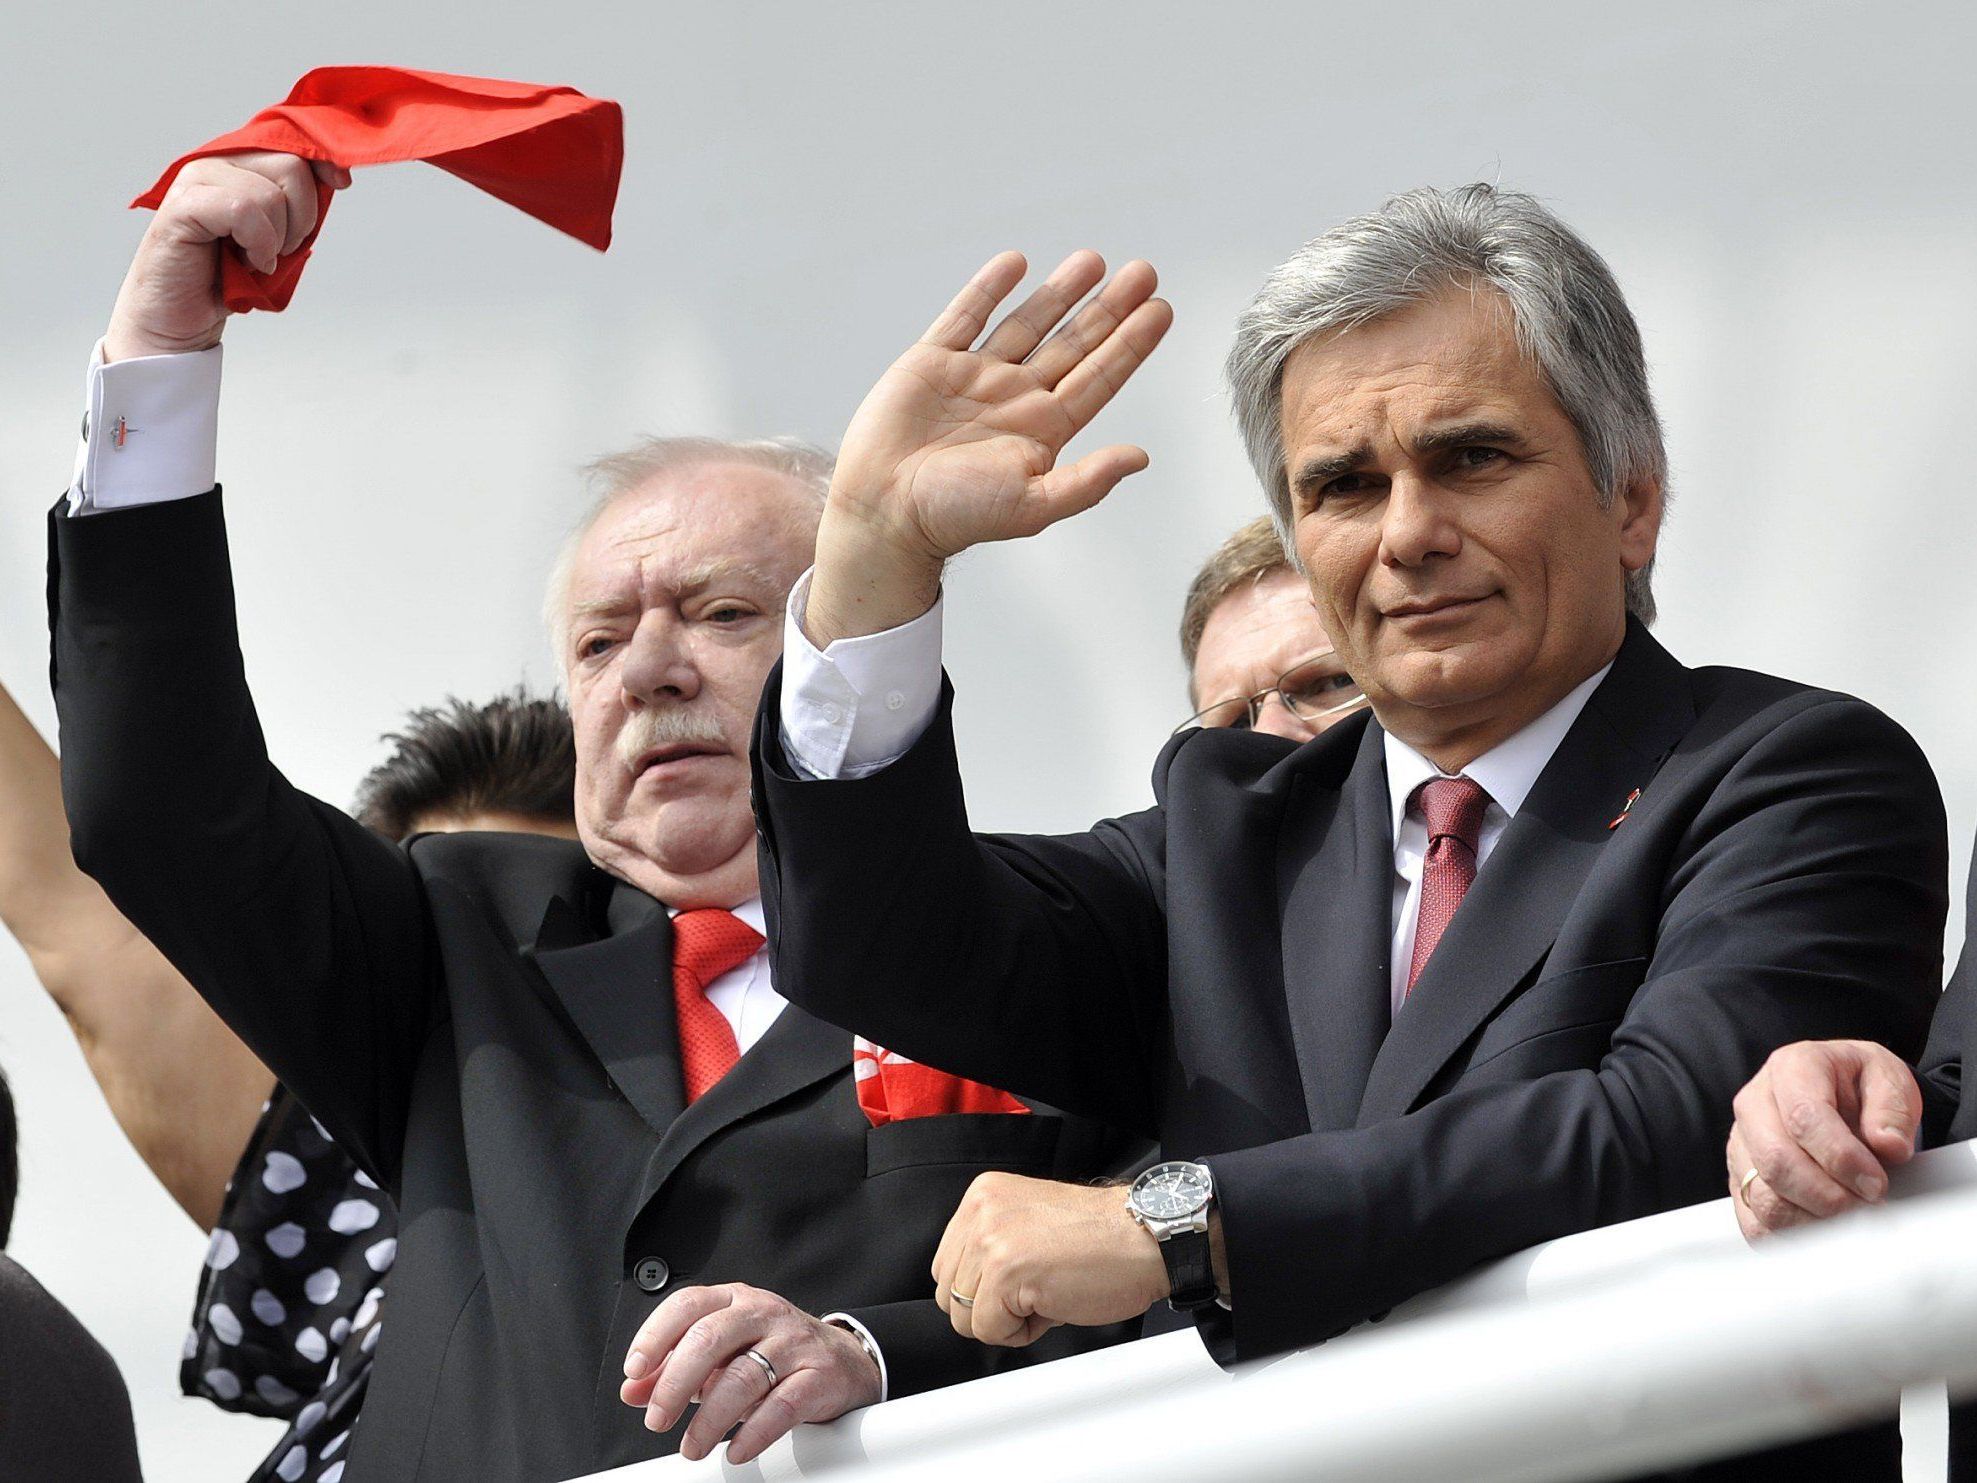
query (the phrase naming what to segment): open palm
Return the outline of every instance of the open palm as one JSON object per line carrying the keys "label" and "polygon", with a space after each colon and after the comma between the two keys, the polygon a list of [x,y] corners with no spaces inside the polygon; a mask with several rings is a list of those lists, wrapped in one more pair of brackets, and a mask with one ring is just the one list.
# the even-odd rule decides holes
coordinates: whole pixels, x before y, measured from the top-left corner
{"label": "open palm", "polygon": [[1057,325],[1102,278],[1105,264],[1094,252],[1077,252],[976,346],[992,313],[1023,276],[1026,262],[1012,251],[985,265],[922,337],[891,366],[862,404],[846,433],[833,493],[835,504],[936,562],[981,542],[1027,536],[1092,505],[1148,461],[1142,449],[1126,445],[1107,446],[1060,470],[1058,456],[1153,351],[1171,322],[1170,306],[1150,297],[1157,281],[1151,266],[1132,262],[1060,329]]}

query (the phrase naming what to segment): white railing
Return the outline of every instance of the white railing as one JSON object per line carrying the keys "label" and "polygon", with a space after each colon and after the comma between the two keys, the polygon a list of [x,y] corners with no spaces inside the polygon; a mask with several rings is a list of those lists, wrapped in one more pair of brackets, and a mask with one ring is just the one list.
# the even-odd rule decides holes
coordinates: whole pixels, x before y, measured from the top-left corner
{"label": "white railing", "polygon": [[1747,1250],[1724,1200],[1547,1242],[1402,1306],[1389,1318],[1310,1350],[1226,1374],[1209,1362],[1192,1332],[1175,1334],[993,1377],[855,1413],[829,1426],[804,1428],[748,1467],[668,1459],[593,1476],[619,1483],[676,1483],[717,1478],[883,1483],[993,1479],[1000,1483],[1142,1483],[1150,1476],[1256,1480],[1381,1480],[1459,1476],[1467,1483],[1519,1483],[1629,1476],[1828,1430],[1893,1409],[1903,1388],[1934,1381],[1977,1387],[1977,1143],[1927,1153],[1897,1175],[1889,1205]]}

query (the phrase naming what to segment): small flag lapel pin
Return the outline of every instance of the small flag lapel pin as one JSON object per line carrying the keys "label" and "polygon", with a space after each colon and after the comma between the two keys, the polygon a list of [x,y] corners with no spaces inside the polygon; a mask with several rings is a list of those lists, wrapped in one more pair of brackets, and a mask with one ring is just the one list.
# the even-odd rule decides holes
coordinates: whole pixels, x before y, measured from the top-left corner
{"label": "small flag lapel pin", "polygon": [[1641,788],[1635,788],[1629,794],[1620,813],[1610,821],[1607,827],[1610,831],[1617,829],[1626,820],[1635,804],[1642,795]]}

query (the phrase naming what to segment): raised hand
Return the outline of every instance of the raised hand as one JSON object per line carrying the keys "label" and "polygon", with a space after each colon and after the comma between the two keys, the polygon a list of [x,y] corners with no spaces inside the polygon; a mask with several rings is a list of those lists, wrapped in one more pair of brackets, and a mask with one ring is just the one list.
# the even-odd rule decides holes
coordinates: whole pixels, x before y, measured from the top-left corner
{"label": "raised hand", "polygon": [[1095,252],[1076,252],[984,338],[989,320],[1027,270],[1020,253],[1003,253],[984,266],[916,343],[900,356],[865,399],[846,432],[819,543],[805,626],[814,643],[881,630],[911,619],[930,606],[944,560],[978,543],[1028,536],[1097,503],[1123,478],[1147,466],[1145,451],[1130,445],[1106,446],[1061,469],[1056,462],[1067,443],[1089,423],[1153,351],[1171,323],[1171,307],[1152,295],[1158,279],[1148,263],[1132,261],[1074,315],[1073,309],[1104,277],[1104,263]]}
{"label": "raised hand", "polygon": [[1726,1146],[1726,1162],[1735,1212],[1747,1240],[1883,1200],[1888,1188],[1886,1168],[1906,1163],[1915,1150],[1922,1112],[1921,1095],[1910,1067],[1886,1047],[1865,1041],[1799,1042],[1777,1049],[1734,1100],[1735,1121]]}
{"label": "raised hand", "polygon": [[271,271],[280,257],[295,250],[313,230],[318,216],[317,181],[339,190],[351,183],[349,173],[337,167],[273,152],[245,152],[196,160],[182,168],[148,227],[121,288],[104,343],[107,360],[204,350],[218,343],[228,314],[219,291],[219,253],[229,241],[255,270]]}

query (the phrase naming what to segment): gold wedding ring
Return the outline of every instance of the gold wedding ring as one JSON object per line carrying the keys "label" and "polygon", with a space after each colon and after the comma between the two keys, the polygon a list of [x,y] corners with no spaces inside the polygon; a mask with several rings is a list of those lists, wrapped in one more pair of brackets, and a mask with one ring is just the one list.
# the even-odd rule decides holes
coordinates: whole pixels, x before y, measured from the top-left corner
{"label": "gold wedding ring", "polygon": [[955,1289],[950,1288],[950,1295],[953,1301],[965,1308],[972,1309],[975,1301],[973,1295],[966,1295]]}
{"label": "gold wedding ring", "polygon": [[1759,1170],[1754,1166],[1743,1176],[1737,1191],[1739,1197],[1747,1208],[1750,1208],[1749,1193],[1750,1186],[1759,1176]]}
{"label": "gold wedding ring", "polygon": [[743,1356],[754,1361],[762,1370],[768,1384],[768,1389],[772,1391],[779,1384],[779,1378],[771,1361],[756,1349],[751,1348],[743,1351]]}

